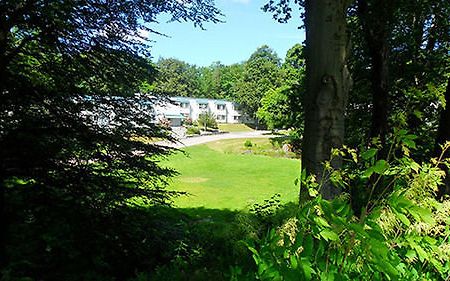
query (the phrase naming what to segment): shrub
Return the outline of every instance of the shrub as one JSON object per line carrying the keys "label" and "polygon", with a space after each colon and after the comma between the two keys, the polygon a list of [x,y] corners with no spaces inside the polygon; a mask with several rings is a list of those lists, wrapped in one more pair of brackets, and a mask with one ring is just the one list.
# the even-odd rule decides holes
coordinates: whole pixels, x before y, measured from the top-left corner
{"label": "shrub", "polygon": [[253,144],[250,140],[246,140],[244,143],[244,147],[249,148],[253,146]]}
{"label": "shrub", "polygon": [[201,125],[206,131],[208,127],[209,128],[217,129],[218,127],[214,114],[209,112],[205,112],[200,114],[197,121],[200,127]]}
{"label": "shrub", "polygon": [[[304,172],[299,180],[302,192],[307,192],[312,199],[300,205],[297,215],[288,219],[279,227],[273,228],[261,239],[248,244],[257,268],[255,274],[258,280],[428,280],[445,280],[450,274],[450,243],[448,239],[450,235],[450,200],[437,201],[435,196],[445,174],[439,168],[439,164],[450,164],[441,158],[432,160],[428,163],[419,164],[409,157],[409,150],[415,147],[414,136],[399,130],[392,147],[397,147],[395,157],[389,154],[387,159],[375,159],[379,149],[371,148],[358,155],[355,150],[335,151],[334,155],[346,158],[353,163],[349,168],[338,171],[329,170],[329,178],[334,184],[346,189],[347,193],[331,201],[325,200],[318,194],[322,185]],[[360,211],[353,212],[349,194],[353,188],[365,189],[367,196]],[[445,148],[450,147],[450,142]]]}
{"label": "shrub", "polygon": [[193,135],[200,134],[200,130],[199,128],[194,126],[191,126],[187,128],[186,133],[188,135]]}
{"label": "shrub", "polygon": [[184,119],[183,118],[182,124],[186,126],[192,126],[194,123],[192,119],[193,118],[188,117]]}

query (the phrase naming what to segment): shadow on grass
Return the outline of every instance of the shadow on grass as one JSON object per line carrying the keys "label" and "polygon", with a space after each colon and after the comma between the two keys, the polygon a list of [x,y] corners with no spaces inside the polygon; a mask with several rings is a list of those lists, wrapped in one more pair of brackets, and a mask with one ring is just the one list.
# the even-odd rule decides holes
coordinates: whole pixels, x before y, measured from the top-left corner
{"label": "shadow on grass", "polygon": [[179,209],[161,206],[148,208],[124,206],[103,212],[73,203],[52,201],[43,205],[42,202],[23,201],[11,199],[7,214],[11,225],[6,233],[8,264],[2,270],[3,280],[152,280],[230,280],[230,273],[232,268],[239,266],[244,272],[254,270],[251,255],[243,241],[257,239],[264,230],[267,222],[263,222],[255,215],[237,211],[200,208],[189,208]]}

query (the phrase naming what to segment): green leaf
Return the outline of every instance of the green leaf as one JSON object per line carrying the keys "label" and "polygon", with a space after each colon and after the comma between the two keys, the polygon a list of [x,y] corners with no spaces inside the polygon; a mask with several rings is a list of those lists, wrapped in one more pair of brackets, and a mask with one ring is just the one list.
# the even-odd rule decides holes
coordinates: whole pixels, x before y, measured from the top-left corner
{"label": "green leaf", "polygon": [[398,213],[396,214],[398,218],[399,218],[401,222],[405,224],[406,226],[410,226],[411,224],[410,220],[403,214],[402,213]]}
{"label": "green leaf", "polygon": [[362,225],[357,223],[352,223],[348,225],[349,229],[353,230],[356,233],[363,238],[367,237],[367,233],[364,229]]}
{"label": "green leaf", "polygon": [[314,243],[312,235],[307,235],[304,240],[304,252],[303,250],[304,255],[302,255],[308,257],[312,256],[313,251]]}
{"label": "green leaf", "polygon": [[293,269],[297,269],[298,265],[297,257],[295,255],[291,255],[290,258],[290,264]]}
{"label": "green leaf", "polygon": [[405,255],[406,257],[412,260],[413,260],[417,257],[416,252],[412,250],[408,250],[406,254]]}
{"label": "green leaf", "polygon": [[381,174],[390,167],[387,161],[385,160],[378,160],[374,166],[373,165],[374,172],[378,173],[376,174]]}
{"label": "green leaf", "polygon": [[364,160],[368,160],[372,158],[377,154],[378,150],[379,149],[373,148],[370,149],[362,153],[361,156]]}
{"label": "green leaf", "polygon": [[314,220],[317,224],[323,227],[332,227],[329,224],[324,218],[320,217],[315,217]]}
{"label": "green leaf", "polygon": [[412,244],[413,247],[416,251],[418,255],[420,261],[422,262],[427,259],[428,256],[425,250],[419,245],[415,243]]}
{"label": "green leaf", "polygon": [[306,280],[311,280],[312,272],[313,274],[314,270],[311,265],[311,262],[307,259],[303,258],[302,260],[301,258],[301,264],[303,271],[305,275]]}
{"label": "green leaf", "polygon": [[325,229],[320,232],[320,235],[327,241],[329,240],[336,241],[340,238],[339,237],[336,233],[329,229]]}
{"label": "green leaf", "polygon": [[372,167],[370,167],[366,170],[365,170],[362,176],[362,177],[367,178],[368,178],[373,174],[374,170],[374,168]]}
{"label": "green leaf", "polygon": [[320,274],[320,280],[323,281],[334,281],[334,274],[333,272],[325,271]]}
{"label": "green leaf", "polygon": [[411,206],[408,210],[410,211],[411,215],[412,215],[416,218],[418,216],[424,222],[428,224],[435,224],[435,221],[430,210],[417,206]]}
{"label": "green leaf", "polygon": [[412,140],[408,139],[404,139],[403,138],[402,143],[409,148],[413,148],[415,149],[416,147],[416,143]]}

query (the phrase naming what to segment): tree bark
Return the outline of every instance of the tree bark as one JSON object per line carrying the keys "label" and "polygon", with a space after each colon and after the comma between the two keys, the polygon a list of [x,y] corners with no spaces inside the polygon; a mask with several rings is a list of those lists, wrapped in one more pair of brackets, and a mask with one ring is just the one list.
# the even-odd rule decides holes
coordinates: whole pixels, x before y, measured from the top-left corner
{"label": "tree bark", "polygon": [[[435,152],[436,156],[440,156],[442,150],[440,146],[444,144],[446,141],[450,141],[450,79],[449,77],[447,84],[445,95],[445,99],[446,103],[445,109],[441,112],[436,140],[435,148]],[[438,196],[441,197],[444,195],[450,195],[450,172],[448,168],[444,165],[440,166],[446,173],[446,177],[444,181],[445,184],[440,188]],[[444,155],[445,158],[450,158],[450,152],[448,149]]]}
{"label": "tree bark", "polygon": [[391,0],[383,1],[371,1],[369,6],[368,0],[358,0],[358,15],[365,37],[371,62],[371,72],[372,110],[372,120],[369,134],[369,138],[379,137],[382,144],[385,143],[388,130],[389,92],[389,63],[388,28],[389,22],[392,16],[392,9],[389,2]]}
{"label": "tree bark", "polygon": [[[346,12],[349,4],[349,0],[307,0],[305,8],[306,16],[306,92],[304,100],[305,108],[305,126],[302,162],[308,174],[315,175],[317,179],[323,183],[320,192],[324,198],[331,199],[340,194],[341,190],[337,187],[331,185],[324,170],[323,162],[331,159],[331,148],[342,148],[344,137],[344,112],[346,107],[348,94],[351,84],[350,75],[346,64],[349,45],[346,26]],[[336,158],[331,161],[331,165],[335,168],[341,167],[341,160]]]}

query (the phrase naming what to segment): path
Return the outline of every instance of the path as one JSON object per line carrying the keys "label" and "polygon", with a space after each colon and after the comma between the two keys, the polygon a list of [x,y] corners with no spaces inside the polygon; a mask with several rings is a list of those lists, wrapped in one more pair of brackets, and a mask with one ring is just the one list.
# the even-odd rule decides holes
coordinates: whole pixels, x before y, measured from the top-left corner
{"label": "path", "polygon": [[249,132],[233,132],[213,135],[209,135],[193,137],[186,138],[178,140],[180,142],[173,143],[166,141],[157,142],[158,145],[162,145],[177,148],[181,148],[196,145],[202,144],[210,142],[215,141],[226,139],[247,138],[265,138],[274,137],[274,135],[270,135],[270,131],[253,131]]}

